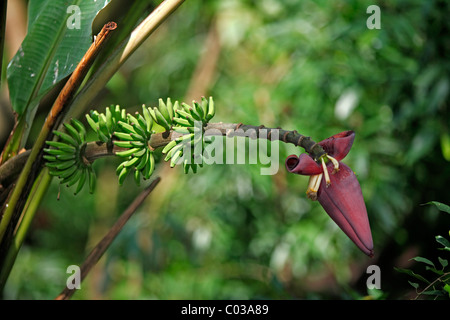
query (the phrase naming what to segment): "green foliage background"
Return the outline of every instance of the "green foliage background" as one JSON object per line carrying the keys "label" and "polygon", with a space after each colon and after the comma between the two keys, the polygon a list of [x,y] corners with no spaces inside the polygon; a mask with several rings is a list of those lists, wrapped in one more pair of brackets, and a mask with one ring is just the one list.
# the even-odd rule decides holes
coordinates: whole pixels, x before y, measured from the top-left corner
{"label": "green foliage background", "polygon": [[[276,175],[260,176],[260,165],[208,165],[195,174],[185,175],[180,167],[172,169],[162,162],[156,170],[163,180],[127,225],[75,295],[73,299],[338,299],[361,298],[372,293],[366,290],[366,266],[377,263],[382,273],[382,290],[385,298],[402,299],[414,294],[406,276],[395,271],[394,267],[414,267],[413,257],[419,255],[435,260],[439,253],[433,237],[449,234],[449,215],[440,213],[434,206],[420,206],[429,201],[448,203],[450,170],[450,135],[448,105],[450,79],[448,1],[325,1],[228,0],[224,1],[186,1],[133,56],[113,78],[92,107],[102,111],[112,103],[138,111],[142,103],[155,106],[159,97],[183,100],[212,95],[217,106],[216,120],[294,129],[319,141],[341,131],[355,130],[355,144],[345,161],[357,174],[365,196],[377,255],[371,259],[362,254],[329,218],[319,204],[305,199],[307,177],[288,175],[284,168],[284,157],[302,150],[280,144],[279,170]],[[18,257],[6,288],[5,299],[53,298],[65,287],[67,265],[79,264],[140,190],[130,178],[119,188],[114,171],[117,160],[108,159],[95,162],[98,182],[94,196],[84,191],[75,197],[70,190],[59,187],[55,179],[37,216],[28,240]],[[205,57],[208,35],[215,26],[220,51],[212,77],[196,96],[189,96],[188,88],[199,75],[197,67],[204,66],[212,54]],[[381,8],[381,30],[368,30],[366,8],[375,3]],[[342,101],[354,101],[354,109],[342,117],[337,106]]]}

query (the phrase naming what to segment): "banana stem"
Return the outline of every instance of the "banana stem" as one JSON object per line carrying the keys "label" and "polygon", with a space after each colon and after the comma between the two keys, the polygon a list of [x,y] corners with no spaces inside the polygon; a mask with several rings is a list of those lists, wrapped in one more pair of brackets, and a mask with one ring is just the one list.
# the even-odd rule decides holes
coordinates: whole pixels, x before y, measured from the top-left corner
{"label": "banana stem", "polygon": [[32,221],[41,201],[45,194],[49,186],[52,179],[52,176],[48,174],[48,169],[44,168],[40,173],[33,186],[22,213],[22,218],[16,231],[14,237],[14,239],[5,257],[4,262],[1,266],[0,273],[0,292],[3,291],[6,281],[14,263],[18,253],[24,241]]}
{"label": "banana stem", "polygon": [[[263,126],[259,126],[245,125],[233,123],[220,123],[209,123],[205,128],[205,135],[216,135],[232,137],[233,136],[241,136],[253,138],[268,139],[275,138],[272,134],[273,130],[278,130],[277,139],[285,143],[289,143],[304,148],[314,159],[320,159],[325,153],[322,147],[308,137],[303,136],[294,130],[292,131],[275,128],[267,128]],[[127,148],[122,148],[114,145],[113,148],[109,148],[106,143],[96,141],[87,143],[84,153],[84,157],[91,163],[100,158],[111,156],[115,156],[116,152],[124,151]],[[27,158],[30,154],[30,150],[23,153],[11,159],[0,168],[0,184],[4,181],[14,181],[15,177],[19,174]],[[150,147],[156,149],[165,146],[173,140],[182,135],[178,133],[172,131],[168,132],[157,133],[152,135],[150,141]],[[266,134],[260,134],[260,130],[266,130]],[[254,133],[254,137],[248,134],[250,131]]]}

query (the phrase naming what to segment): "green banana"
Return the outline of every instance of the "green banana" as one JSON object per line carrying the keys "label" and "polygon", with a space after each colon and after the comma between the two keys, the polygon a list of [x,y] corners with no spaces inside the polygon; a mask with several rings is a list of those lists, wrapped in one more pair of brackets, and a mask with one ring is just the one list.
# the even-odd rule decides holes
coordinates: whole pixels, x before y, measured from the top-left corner
{"label": "green banana", "polygon": [[71,152],[68,152],[58,149],[44,148],[44,152],[48,153],[47,154],[56,156],[57,155],[63,155]]}
{"label": "green banana", "polygon": [[167,161],[172,158],[173,154],[178,151],[182,149],[183,145],[181,144],[177,144],[177,145],[170,149],[167,154],[164,160],[165,161]]}
{"label": "green banana", "polygon": [[154,120],[157,124],[161,126],[167,130],[170,130],[171,126],[164,117],[161,113],[159,109],[155,107],[153,110],[155,116]]}
{"label": "green banana", "polygon": [[76,154],[72,154],[66,153],[68,154],[64,154],[55,156],[58,162],[59,161],[64,161],[71,160],[76,158]]}
{"label": "green banana", "polygon": [[128,114],[128,119],[130,123],[130,125],[132,125],[135,130],[135,132],[143,137],[147,137],[147,132],[145,131],[145,127],[143,128],[141,127],[139,122],[135,117],[130,114]]}
{"label": "green banana", "polygon": [[43,155],[43,158],[48,161],[51,162],[57,161],[57,160],[56,156],[50,155]]}
{"label": "green banana", "polygon": [[169,113],[169,118],[172,119],[174,115],[174,105],[171,100],[172,99],[168,98],[167,99],[166,105]]}
{"label": "green banana", "polygon": [[124,162],[120,163],[119,165],[116,169],[116,176],[117,174],[118,176],[124,167]]}
{"label": "green banana", "polygon": [[136,147],[142,148],[146,146],[146,144],[144,142],[140,141],[130,141],[131,146]]}
{"label": "green banana", "polygon": [[88,123],[95,132],[97,132],[98,128],[97,122],[92,118],[93,114],[92,110],[90,115],[88,114],[85,115],[86,119]]}
{"label": "green banana", "polygon": [[77,168],[77,170],[70,176],[64,179],[59,183],[63,184],[66,184],[66,187],[70,187],[79,181],[84,171],[82,168]]}
{"label": "green banana", "polygon": [[104,135],[106,137],[109,139],[109,138],[111,135],[111,134],[108,129],[106,116],[102,113],[100,115],[99,113],[98,124],[99,131],[101,131]]}
{"label": "green banana", "polygon": [[208,111],[206,116],[206,120],[209,121],[213,118],[215,114],[215,110],[213,98],[211,97],[209,98],[208,107]]}
{"label": "green banana", "polygon": [[187,120],[189,122],[190,126],[194,126],[196,120],[195,120],[191,114],[183,110],[178,110],[177,109],[176,114],[180,116],[180,117],[177,118],[183,118]]}
{"label": "green banana", "polygon": [[182,157],[183,153],[183,151],[181,150],[179,150],[175,152],[171,158],[170,167],[172,167],[172,168],[176,165],[177,165],[178,160]]}
{"label": "green banana", "polygon": [[75,119],[71,119],[72,126],[76,129],[80,138],[81,143],[87,142],[86,141],[86,130],[83,124],[79,120]]}
{"label": "green banana", "polygon": [[115,136],[121,140],[131,141],[135,140],[134,139],[130,133],[116,132],[118,131],[114,132],[114,136]]}
{"label": "green banana", "polygon": [[169,113],[167,105],[164,102],[160,97],[158,107],[158,109],[161,113],[164,118],[167,122],[169,124],[171,124],[172,118]]}
{"label": "green banana", "polygon": [[146,148],[141,148],[141,149],[133,154],[133,157],[138,157],[138,158],[144,155],[147,150]]}
{"label": "green banana", "polygon": [[118,122],[118,123],[120,127],[128,133],[138,134],[133,126],[125,122],[121,121]]}
{"label": "green banana", "polygon": [[136,157],[132,157],[132,158],[124,163],[124,167],[127,168],[129,168],[133,166],[137,163],[139,162],[140,158]]}
{"label": "green banana", "polygon": [[144,172],[144,177],[145,179],[149,179],[153,172],[154,172],[155,168],[155,160],[153,154],[154,153],[150,153],[149,160],[146,165],[143,172]]}
{"label": "green banana", "polygon": [[153,119],[150,113],[148,108],[143,105],[142,108],[143,112],[142,112],[147,125],[147,132],[150,132],[152,128],[153,124]]}
{"label": "green banana", "polygon": [[76,150],[77,149],[73,146],[66,143],[55,141],[47,141],[46,143],[50,146],[58,149],[67,153],[74,153]]}
{"label": "green banana", "polygon": [[59,140],[63,141],[75,147],[79,147],[79,143],[70,135],[63,132],[58,131],[54,130],[53,133],[53,134],[59,138]]}
{"label": "green banana", "polygon": [[110,135],[112,134],[114,127],[114,122],[112,114],[109,108],[110,107],[106,107],[105,114],[106,122],[106,126]]}
{"label": "green banana", "polygon": [[202,121],[203,120],[205,119],[205,114],[203,109],[200,105],[200,104],[194,101],[193,104],[193,108],[200,117]]}
{"label": "green banana", "polygon": [[119,147],[124,148],[131,148],[132,146],[131,141],[120,141],[116,140],[112,142],[114,143],[114,144]]}
{"label": "green banana", "polygon": [[147,149],[144,151],[146,151],[144,155],[140,158],[140,161],[138,165],[136,165],[136,169],[140,171],[142,171],[147,163],[149,159],[149,156],[151,152],[151,151]]}
{"label": "green banana", "polygon": [[135,169],[134,174],[135,181],[137,186],[140,186],[140,171],[139,171]]}
{"label": "green banana", "polygon": [[64,170],[76,165],[77,163],[78,162],[74,159],[72,160],[70,160],[58,162],[58,166],[57,164],[56,169],[60,170]]}
{"label": "green banana", "polygon": [[163,148],[162,153],[165,154],[176,145],[177,145],[177,141],[176,140],[172,140]]}
{"label": "green banana", "polygon": [[79,145],[83,143],[83,142],[78,131],[75,127],[68,123],[64,123],[63,126],[64,126],[66,130],[69,134],[77,143],[77,145]]}
{"label": "green banana", "polygon": [[201,106],[202,108],[204,116],[205,114],[205,118],[206,120],[206,116],[208,112],[208,100],[203,96],[202,95],[201,102]]}
{"label": "green banana", "polygon": [[54,176],[58,176],[60,179],[64,179],[72,175],[78,168],[77,166],[72,166],[64,170],[60,170],[55,168],[49,168],[49,173]]}
{"label": "green banana", "polygon": [[132,155],[140,150],[140,148],[132,148],[124,151],[116,152],[115,154],[122,157],[125,157],[134,156]]}
{"label": "green banana", "polygon": [[175,117],[174,116],[173,121],[182,126],[186,127],[190,127],[192,126],[190,122],[186,119],[184,118],[179,118]]}
{"label": "green banana", "polygon": [[119,185],[123,185],[123,183],[130,170],[128,167],[125,167],[120,171],[118,181],[119,181]]}
{"label": "green banana", "polygon": [[74,193],[76,195],[81,191],[86,181],[86,179],[89,174],[85,168],[81,169],[83,170],[79,170],[83,172],[82,173],[78,181],[77,187]]}

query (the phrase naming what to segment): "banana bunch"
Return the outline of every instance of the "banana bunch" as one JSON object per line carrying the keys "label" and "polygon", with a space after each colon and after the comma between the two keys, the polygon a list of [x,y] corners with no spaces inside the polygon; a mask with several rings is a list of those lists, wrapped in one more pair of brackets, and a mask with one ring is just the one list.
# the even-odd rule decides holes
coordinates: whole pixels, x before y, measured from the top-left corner
{"label": "banana bunch", "polygon": [[43,157],[47,161],[46,165],[49,169],[51,175],[59,177],[61,184],[66,184],[69,188],[77,183],[75,194],[79,193],[87,181],[88,181],[90,191],[92,194],[95,186],[95,173],[90,163],[82,157],[83,151],[86,145],[86,131],[84,125],[76,119],[72,119],[69,123],[63,123],[67,132],[53,131],[54,135],[58,137],[58,141],[46,141],[50,148],[44,148],[45,153]]}
{"label": "banana bunch", "polygon": [[[215,113],[214,103],[211,96],[208,100],[203,96],[200,104],[193,100],[192,106],[182,102],[181,107],[175,109],[175,115],[173,118],[173,130],[184,135],[174,140],[165,146],[162,152],[166,154],[165,161],[170,161],[170,166],[173,167],[179,163],[183,163],[184,172],[187,174],[190,168],[196,174],[198,167],[203,167],[203,157],[202,153],[204,149],[203,128],[213,117]],[[202,152],[198,153],[199,149]]]}
{"label": "banana bunch", "polygon": [[175,111],[176,114],[172,121],[177,124],[175,126],[184,127],[195,127],[195,122],[201,122],[202,126],[204,126],[214,117],[215,113],[214,101],[211,96],[208,100],[203,96],[201,103],[193,101],[192,106],[185,103],[180,104],[182,108],[177,108]]}
{"label": "banana bunch", "polygon": [[170,98],[168,98],[166,103],[160,98],[159,101],[158,107],[148,108],[150,114],[155,123],[162,127],[167,131],[172,130],[174,113],[179,107],[178,101],[172,102]]}
{"label": "banana bunch", "polygon": [[128,114],[125,122],[121,120],[117,122],[120,131],[113,132],[114,138],[119,139],[112,142],[118,147],[127,148],[126,150],[117,152],[115,154],[126,159],[117,167],[116,172],[119,178],[119,183],[121,186],[129,173],[133,171],[134,177],[137,185],[140,185],[141,174],[145,179],[149,179],[155,168],[155,161],[152,148],[150,147],[149,142],[152,134],[153,120],[148,107],[147,109],[143,104],[142,109],[142,115],[137,112],[135,116]]}
{"label": "banana bunch", "polygon": [[119,121],[126,121],[127,118],[125,109],[121,109],[119,105],[116,105],[115,108],[111,107],[112,108],[107,107],[104,113],[100,113],[96,110],[92,110],[89,114],[86,115],[86,119],[88,123],[97,135],[100,141],[107,143],[111,143],[113,133],[117,130],[117,126]]}
{"label": "banana bunch", "polygon": [[[114,145],[122,150],[114,152],[118,156],[124,158],[116,170],[120,186],[132,171],[137,184],[140,184],[141,176],[145,179],[149,179],[155,169],[155,162],[154,151],[150,144],[150,139],[153,132],[154,123],[168,131],[172,130],[183,135],[167,144],[162,151],[165,156],[165,161],[170,161],[170,166],[173,167],[178,164],[183,164],[184,172],[188,173],[190,169],[196,174],[198,168],[203,166],[203,152],[205,144],[203,137],[204,128],[213,117],[215,113],[214,103],[212,97],[208,99],[203,97],[200,103],[193,101],[192,107],[185,103],[179,104],[177,100],[174,104],[169,97],[166,102],[159,98],[159,105],[153,108],[142,106],[142,114],[131,115],[119,106],[107,107],[104,114],[94,110],[85,116],[89,125],[97,135],[98,139],[110,146]],[[61,182],[70,186],[77,184],[75,194],[81,191],[87,180],[92,193],[95,182],[95,174],[90,163],[84,156],[84,151],[86,147],[86,131],[82,123],[73,118],[69,123],[63,123],[67,132],[53,131],[59,141],[48,141],[49,148],[45,148],[45,158],[51,174],[60,178]]]}

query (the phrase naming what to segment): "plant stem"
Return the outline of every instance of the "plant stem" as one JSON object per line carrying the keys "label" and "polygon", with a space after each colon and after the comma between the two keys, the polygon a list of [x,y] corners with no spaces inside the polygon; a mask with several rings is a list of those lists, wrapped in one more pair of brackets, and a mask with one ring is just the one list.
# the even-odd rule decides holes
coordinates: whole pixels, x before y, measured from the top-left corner
{"label": "plant stem", "polygon": [[[108,232],[102,239],[93,249],[87,257],[80,268],[80,282],[82,282],[92,268],[99,260],[126,223],[161,180],[158,176],[147,188],[142,191],[122,214]],[[70,289],[66,286],[60,294],[54,299],[59,300],[68,300],[77,289]]]}
{"label": "plant stem", "polygon": [[14,239],[7,253],[0,271],[0,292],[2,291],[16,258],[25,238],[32,221],[41,201],[45,194],[52,179],[52,176],[48,174],[48,169],[44,168],[40,173],[33,186],[22,213],[22,221],[19,221],[17,231],[15,232]]}
{"label": "plant stem", "polygon": [[[237,136],[265,139],[275,139],[301,147],[315,159],[319,159],[325,152],[322,147],[308,137],[301,135],[296,130],[291,131],[277,128],[267,128],[263,126],[256,126],[231,123],[209,123],[205,128],[205,136],[218,135],[230,137]],[[31,151],[27,151],[11,159],[2,166],[0,166],[0,184],[4,181],[13,181],[19,173]],[[106,143],[97,141],[88,143],[85,149],[84,157],[91,163],[98,159],[110,156],[114,156],[116,152],[123,151],[127,149],[115,146],[111,149],[107,147]],[[172,140],[182,135],[172,131],[168,133],[167,132],[152,134],[150,141],[150,146],[154,149],[165,146]],[[279,135],[275,136],[273,133],[275,129]]]}

